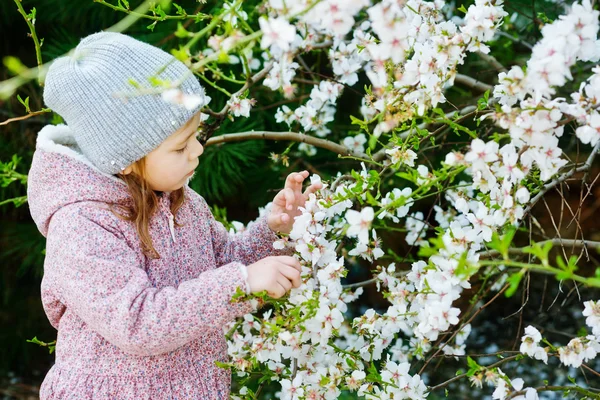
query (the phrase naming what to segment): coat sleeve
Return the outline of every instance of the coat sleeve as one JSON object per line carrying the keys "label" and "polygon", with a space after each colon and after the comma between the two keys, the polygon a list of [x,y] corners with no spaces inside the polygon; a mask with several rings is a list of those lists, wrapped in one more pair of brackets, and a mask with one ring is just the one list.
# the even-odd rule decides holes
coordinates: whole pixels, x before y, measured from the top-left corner
{"label": "coat sleeve", "polygon": [[249,226],[245,231],[232,236],[221,223],[216,221],[204,199],[199,195],[197,195],[204,218],[209,221],[213,247],[217,265],[222,265],[234,262],[239,262],[245,265],[248,265],[268,256],[287,255],[293,254],[293,249],[287,249],[278,250],[274,249],[273,243],[280,238],[268,227],[266,216],[260,218]]}
{"label": "coat sleeve", "polygon": [[208,329],[222,329],[223,325],[253,310],[250,302],[231,303],[230,299],[238,287],[244,290],[245,280],[239,264],[234,262],[219,268],[204,272],[196,278],[183,282],[177,287],[154,288],[144,269],[139,253],[131,249],[116,227],[116,222],[108,223],[114,216],[108,211],[91,207],[71,205],[59,210],[52,218],[49,229],[44,277],[49,282],[45,286],[46,290],[52,290],[56,298],[108,341],[128,353],[139,355],[154,355],[171,351],[197,338]]}

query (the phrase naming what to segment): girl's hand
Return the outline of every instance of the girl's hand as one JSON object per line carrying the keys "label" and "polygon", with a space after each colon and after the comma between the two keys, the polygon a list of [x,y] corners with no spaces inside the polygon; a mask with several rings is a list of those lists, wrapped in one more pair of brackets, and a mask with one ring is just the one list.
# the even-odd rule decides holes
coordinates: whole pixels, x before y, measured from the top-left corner
{"label": "girl's hand", "polygon": [[247,267],[248,275],[247,282],[250,288],[250,293],[255,293],[266,290],[269,296],[276,299],[282,297],[293,288],[299,287],[301,283],[301,266],[297,259],[290,256],[271,256],[260,260],[252,264]]}
{"label": "girl's hand", "polygon": [[292,228],[295,216],[301,215],[298,207],[303,207],[310,194],[322,188],[321,182],[308,186],[303,194],[302,187],[303,182],[309,175],[308,171],[304,171],[297,173],[292,173],[286,178],[285,187],[275,196],[271,210],[267,218],[268,225],[272,231],[282,233],[289,233]]}

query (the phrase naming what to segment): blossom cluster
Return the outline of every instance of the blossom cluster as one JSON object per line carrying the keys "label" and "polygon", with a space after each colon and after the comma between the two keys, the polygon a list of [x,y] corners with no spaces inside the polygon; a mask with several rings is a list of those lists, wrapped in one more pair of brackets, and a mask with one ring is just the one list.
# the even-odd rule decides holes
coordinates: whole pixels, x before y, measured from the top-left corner
{"label": "blossom cluster", "polygon": [[325,137],[332,132],[326,125],[334,119],[336,108],[335,106],[338,98],[341,94],[343,86],[337,83],[324,80],[312,88],[308,102],[293,111],[287,106],[281,106],[275,115],[277,122],[285,122],[288,126],[297,121],[302,127],[305,132],[313,132],[320,137]]}
{"label": "blossom cluster", "polygon": [[[495,234],[521,222],[532,195],[527,185],[532,172],[538,173],[541,181],[551,180],[567,163],[557,140],[563,135],[565,114],[573,117],[582,125],[576,132],[582,142],[594,145],[600,141],[600,117],[594,107],[599,101],[600,68],[572,97],[572,103],[550,98],[570,77],[569,69],[578,60],[596,60],[597,13],[587,1],[573,6],[566,15],[542,29],[543,38],[535,47],[526,69],[516,66],[501,74],[493,95],[500,107],[488,117],[508,133],[505,140],[474,139],[466,152],[449,152],[444,162],[445,171],[465,171],[469,178],[443,194],[449,207],[435,206],[435,220],[441,229],[439,246],[425,259],[413,262],[409,271],[402,271],[392,262],[380,260],[385,253],[377,231],[388,222],[405,224],[407,244],[427,248],[431,223],[414,205],[435,184],[436,174],[423,165],[416,166],[417,154],[394,134],[392,143],[383,142],[386,169],[412,171],[417,188],[404,187],[379,193],[378,180],[365,167],[346,181],[339,175],[333,184],[308,199],[288,238],[275,242],[276,248],[293,247],[303,266],[301,288],[292,289],[288,298],[258,318],[248,314],[233,333],[228,348],[234,367],[243,378],[261,362],[281,385],[280,398],[336,398],[346,389],[368,398],[426,398],[428,390],[422,377],[411,371],[411,361],[425,358],[435,344],[445,355],[464,356],[471,326],[462,322],[460,309],[453,303],[471,286],[469,279],[476,273],[481,251]],[[403,122],[422,116],[431,108],[445,101],[444,89],[453,83],[457,68],[469,51],[489,52],[486,42],[492,39],[506,14],[501,1],[477,0],[468,10],[462,22],[446,21],[442,1],[409,0],[405,2],[386,0],[380,2],[327,0],[319,2],[269,0],[266,15],[259,20],[265,60],[273,65],[262,84],[290,98],[296,91],[297,54],[319,46],[329,47],[328,54],[335,80],[324,80],[313,86],[307,101],[294,109],[281,105],[275,120],[321,137],[330,136],[337,103],[344,86],[355,85],[362,70],[372,85],[360,107],[365,120],[375,124],[371,134],[381,141]],[[385,313],[369,309],[348,324],[344,317],[348,303],[360,296],[361,288],[353,293],[343,287],[347,260],[339,256],[341,247],[348,258],[359,257],[372,263],[377,287],[390,303]],[[557,351],[564,365],[576,366],[596,356],[600,320],[597,303],[587,301],[584,313],[595,334],[575,339]],[[492,398],[537,399],[537,392],[518,378],[511,381],[499,370],[491,381],[496,387]],[[550,348],[541,346],[542,336],[534,327],[526,327],[520,352],[547,363]],[[344,146],[362,154],[368,137],[361,133],[344,138]],[[246,116],[247,104],[232,98],[231,112]],[[379,379],[367,368],[374,360],[383,362]],[[356,26],[356,14],[365,9],[367,19]],[[490,271],[505,276],[506,269],[501,266]],[[353,199],[364,205],[358,210]]]}
{"label": "blossom cluster", "polygon": [[[576,368],[580,367],[583,363],[595,359],[600,351],[600,308],[597,301],[588,301],[584,303],[585,308],[583,312],[583,316],[587,316],[586,323],[591,328],[593,334],[575,338],[569,341],[566,346],[558,347],[558,357],[563,365]],[[538,344],[542,339],[540,332],[532,326],[528,326],[525,330],[525,334],[521,340],[522,342],[520,348],[521,353],[525,354],[533,358],[547,362],[548,358],[547,348],[543,348]]]}

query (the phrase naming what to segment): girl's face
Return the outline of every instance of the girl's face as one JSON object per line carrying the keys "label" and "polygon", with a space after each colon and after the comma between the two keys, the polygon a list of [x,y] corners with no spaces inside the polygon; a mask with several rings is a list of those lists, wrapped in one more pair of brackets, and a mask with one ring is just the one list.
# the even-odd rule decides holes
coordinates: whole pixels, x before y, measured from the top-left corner
{"label": "girl's face", "polygon": [[[167,191],[174,191],[182,187],[191,177],[199,163],[198,158],[203,152],[203,147],[197,139],[197,131],[200,120],[200,114],[196,113],[188,122],[169,137],[157,148],[148,154],[145,158],[145,177],[147,182],[152,190],[164,192]],[[123,171],[124,175],[133,172],[133,164]]]}

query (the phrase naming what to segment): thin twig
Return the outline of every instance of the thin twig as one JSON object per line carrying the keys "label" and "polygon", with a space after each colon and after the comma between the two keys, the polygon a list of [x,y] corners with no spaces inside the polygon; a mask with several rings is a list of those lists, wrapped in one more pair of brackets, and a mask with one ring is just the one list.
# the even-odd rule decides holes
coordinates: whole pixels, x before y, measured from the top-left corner
{"label": "thin twig", "polygon": [[531,199],[530,203],[524,211],[524,215],[528,214],[536,203],[551,189],[561,183],[565,181],[577,172],[580,172],[589,170],[597,154],[600,149],[600,141],[596,143],[596,144],[592,150],[591,153],[585,163],[581,167],[574,168],[567,172],[561,175],[547,184]]}
{"label": "thin twig", "polygon": [[[578,239],[571,239],[555,238],[553,239],[537,242],[538,244],[543,245],[548,242],[552,243],[554,245],[564,245],[576,247],[591,247],[600,248],[600,241],[594,241]],[[501,254],[495,250],[488,250],[477,254],[481,257],[491,257],[496,256]],[[521,248],[509,248],[508,251],[509,254],[526,254],[526,246]]]}
{"label": "thin twig", "polygon": [[2,122],[0,122],[0,126],[10,124],[8,123],[24,120],[32,117],[50,112],[51,112],[51,110],[46,108],[38,111],[32,112],[26,115],[18,117],[11,118],[6,120]]}

